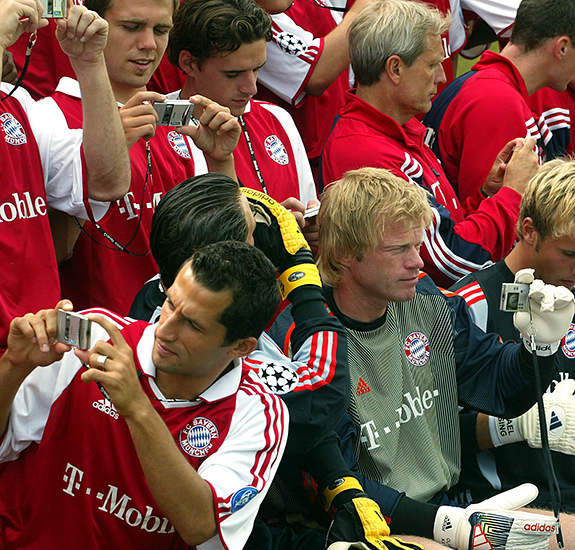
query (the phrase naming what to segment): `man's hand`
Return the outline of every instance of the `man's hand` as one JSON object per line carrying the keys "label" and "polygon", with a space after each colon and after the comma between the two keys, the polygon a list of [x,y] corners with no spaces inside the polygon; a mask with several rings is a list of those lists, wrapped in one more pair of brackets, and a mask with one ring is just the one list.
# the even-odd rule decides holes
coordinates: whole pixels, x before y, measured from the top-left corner
{"label": "man's hand", "polygon": [[67,19],[56,19],[57,30],[56,35],[62,49],[70,58],[72,63],[76,62],[91,63],[103,60],[103,52],[106,45],[108,33],[108,23],[95,12],[88,10],[83,6],[73,5],[69,10]]}
{"label": "man's hand", "polygon": [[29,313],[23,317],[12,319],[7,344],[7,350],[5,354],[11,365],[31,372],[36,366],[47,366],[61,359],[64,353],[71,350],[73,346],[57,341],[56,342],[58,309],[63,309],[67,311],[73,311],[72,303],[68,300],[61,300],[54,309],[41,310],[35,314]]}
{"label": "man's hand", "polygon": [[120,109],[120,113],[128,147],[129,149],[142,137],[145,141],[149,140],[155,135],[156,127],[158,120],[158,115],[152,105],[153,101],[164,101],[166,97],[156,92],[148,91],[139,91],[130,98]]}
{"label": "man's hand", "polygon": [[[549,446],[551,450],[575,456],[575,394],[575,380],[567,379],[558,383],[553,392],[544,394],[543,399],[548,429]],[[503,419],[489,416],[489,425],[492,442],[496,447],[506,444],[526,440],[530,447],[539,448],[542,446],[538,408],[535,404],[531,409],[519,417],[511,419]]]}
{"label": "man's hand", "polygon": [[48,25],[48,20],[40,18],[43,12],[42,6],[39,0],[0,0],[0,49],[5,49],[11,45],[24,33],[30,33],[34,32],[38,29]]}
{"label": "man's hand", "polygon": [[195,107],[193,115],[200,123],[196,126],[192,124],[177,128],[178,132],[190,136],[198,148],[217,163],[222,164],[229,161],[241,134],[241,128],[236,118],[231,114],[229,109],[201,95],[195,95],[189,98]]}
{"label": "man's hand", "polygon": [[10,84],[15,84],[18,78],[18,75],[16,67],[13,61],[13,57],[11,52],[7,50],[4,50],[2,58],[2,69],[1,82],[6,82]]}
{"label": "man's hand", "polygon": [[557,532],[558,523],[554,517],[518,511],[516,510],[525,506],[537,497],[538,491],[537,487],[531,484],[524,484],[477,504],[464,508],[441,506],[437,512],[434,529],[434,539],[441,544],[460,550],[471,550],[482,547],[503,550],[546,550],[549,545],[549,538]]}
{"label": "man's hand", "polygon": [[533,269],[522,269],[515,274],[515,283],[529,284],[529,312],[516,312],[513,319],[514,325],[521,333],[525,346],[531,352],[531,334],[534,334],[537,354],[542,356],[551,355],[557,350],[561,339],[565,336],[571,324],[575,311],[575,302],[573,293],[565,287],[544,284],[542,280],[533,280]]}
{"label": "man's hand", "polygon": [[498,154],[494,163],[482,188],[483,192],[489,196],[493,196],[502,186],[507,186],[515,190],[522,195],[528,182],[536,173],[539,167],[538,157],[535,151],[536,142],[535,138],[518,138],[507,143],[504,147]]}
{"label": "man's hand", "polygon": [[359,547],[369,550],[424,550],[420,545],[413,543],[408,543],[394,537],[390,537],[390,531],[378,504],[366,495],[357,479],[350,477],[345,477],[335,481],[326,488],[323,493],[327,509],[335,509],[334,518],[330,526],[326,539],[326,547],[330,550],[343,550],[355,545],[348,543],[364,543]]}
{"label": "man's hand", "polygon": [[98,315],[88,315],[91,320],[101,325],[107,332],[110,337],[111,343],[100,340],[89,350],[75,350],[75,354],[85,363],[91,367],[82,374],[81,378],[84,383],[96,382],[100,383],[108,393],[112,402],[122,417],[127,418],[136,415],[138,411],[150,406],[150,402],[143,391],[139,381],[132,350],[125,340],[117,326],[107,319]]}
{"label": "man's hand", "polygon": [[301,286],[312,285],[321,287],[321,280],[309,246],[302,233],[294,216],[272,198],[259,191],[244,187],[241,190],[247,198],[256,221],[254,236],[255,245],[262,250],[274,265],[280,274],[278,282],[282,299],[286,299],[291,292]]}

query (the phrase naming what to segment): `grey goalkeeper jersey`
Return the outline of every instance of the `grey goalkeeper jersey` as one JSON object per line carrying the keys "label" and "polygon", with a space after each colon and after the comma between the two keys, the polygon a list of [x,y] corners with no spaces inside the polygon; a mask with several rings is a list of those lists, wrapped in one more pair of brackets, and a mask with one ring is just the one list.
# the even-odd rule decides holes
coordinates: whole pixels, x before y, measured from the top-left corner
{"label": "grey goalkeeper jersey", "polygon": [[415,499],[425,501],[456,483],[460,469],[460,446],[455,357],[453,345],[452,313],[443,296],[418,294],[414,299],[404,303],[390,303],[384,319],[368,330],[360,330],[348,327],[348,349],[352,389],[349,413],[360,435],[356,441],[356,456],[362,473]]}

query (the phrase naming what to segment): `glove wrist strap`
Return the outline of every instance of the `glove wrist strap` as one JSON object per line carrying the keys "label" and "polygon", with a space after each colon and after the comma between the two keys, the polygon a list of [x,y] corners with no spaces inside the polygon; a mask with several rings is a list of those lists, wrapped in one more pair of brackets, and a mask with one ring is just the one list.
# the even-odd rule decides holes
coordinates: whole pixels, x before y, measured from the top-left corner
{"label": "glove wrist strap", "polygon": [[525,439],[520,432],[517,419],[507,419],[489,416],[489,430],[492,443],[496,447],[525,440]]}
{"label": "glove wrist strap", "polygon": [[338,494],[351,489],[356,489],[363,492],[363,488],[359,482],[355,477],[343,477],[332,482],[324,489],[323,494],[327,511],[330,508],[333,500]]}
{"label": "glove wrist strap", "polygon": [[[535,350],[538,356],[550,356],[554,354],[558,349],[560,342],[554,342],[549,344],[539,343],[536,342],[536,348]],[[529,352],[532,353],[532,347],[530,342],[527,338],[523,338],[524,345]]]}
{"label": "glove wrist strap", "polygon": [[282,273],[278,279],[278,283],[282,299],[286,299],[289,294],[295,289],[301,286],[308,285],[315,285],[321,287],[321,280],[316,265],[309,262],[309,264],[300,264],[289,268]]}

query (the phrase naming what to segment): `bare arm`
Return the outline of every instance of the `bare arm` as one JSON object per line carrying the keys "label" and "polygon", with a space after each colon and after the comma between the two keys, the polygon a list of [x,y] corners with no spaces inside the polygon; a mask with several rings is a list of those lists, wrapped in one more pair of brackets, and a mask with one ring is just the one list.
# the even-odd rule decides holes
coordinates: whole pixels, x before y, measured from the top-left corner
{"label": "bare arm", "polygon": [[59,308],[71,311],[73,306],[69,300],[63,300],[58,303],[55,309],[47,310],[42,310],[35,314],[28,314],[23,317],[16,318],[11,322],[6,351],[0,359],[0,435],[5,432],[13,401],[18,390],[28,375],[38,366],[47,366],[62,358],[63,354],[71,349],[71,346],[55,341],[57,322],[57,312]]}
{"label": "bare arm", "polygon": [[327,89],[350,64],[347,32],[350,25],[365,6],[373,2],[375,0],[357,0],[344,17],[342,22],[324,38],[324,44],[322,52],[304,90],[308,94],[312,96],[319,96]]}
{"label": "bare arm", "polygon": [[128,191],[130,184],[130,161],[127,150],[125,136],[117,106],[109,81],[103,52],[107,41],[108,25],[106,21],[82,6],[71,6],[68,18],[58,20],[57,37],[64,52],[70,57],[70,61],[80,85],[82,95],[83,115],[83,146],[88,178],[89,198],[96,200],[110,201],[120,198]]}
{"label": "bare arm", "polygon": [[[113,404],[128,424],[137,453],[149,487],[158,505],[187,544],[193,546],[203,543],[217,533],[212,491],[208,483],[200,477],[178,449],[168,428],[156,411],[142,389],[137,374],[131,349],[116,326],[102,316],[89,316],[104,327],[110,336],[112,343],[100,341],[89,351],[76,350],[76,354],[92,367],[82,374],[82,381],[87,382],[99,381],[109,393]],[[104,355],[108,357],[103,366],[97,364],[98,355]]]}
{"label": "bare arm", "polygon": [[489,427],[489,416],[482,413],[478,413],[476,423],[476,433],[477,441],[479,448],[483,451],[493,448],[494,446],[491,439]]}

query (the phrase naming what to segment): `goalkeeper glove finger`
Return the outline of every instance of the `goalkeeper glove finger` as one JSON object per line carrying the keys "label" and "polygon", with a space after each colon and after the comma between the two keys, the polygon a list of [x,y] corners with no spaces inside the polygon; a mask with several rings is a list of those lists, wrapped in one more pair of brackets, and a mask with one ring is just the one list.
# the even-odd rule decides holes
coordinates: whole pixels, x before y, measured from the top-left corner
{"label": "goalkeeper glove finger", "polygon": [[531,333],[534,332],[537,354],[542,356],[551,355],[556,351],[561,340],[565,335],[570,327],[575,311],[575,302],[573,293],[563,286],[546,285],[540,280],[533,280],[533,270],[525,269],[517,272],[515,276],[515,282],[519,283],[530,284],[529,293],[529,300],[530,312],[519,312],[514,313],[514,325],[521,333],[525,345],[531,352]]}
{"label": "goalkeeper glove finger", "polygon": [[255,245],[262,250],[278,270],[280,274],[278,282],[281,294],[284,299],[296,288],[306,285],[312,285],[321,286],[321,280],[311,251],[293,215],[276,201],[267,195],[259,191],[244,187],[241,190],[248,200],[256,221],[254,236]]}
{"label": "goalkeeper glove finger", "polygon": [[538,494],[537,488],[531,484],[524,484],[480,503],[464,508],[441,506],[437,512],[434,528],[434,539],[441,544],[460,550],[473,550],[481,548],[487,548],[495,550],[543,550],[548,548],[550,536],[556,534],[558,526],[556,517],[519,511],[514,509],[524,506],[533,500]]}
{"label": "goalkeeper glove finger", "polygon": [[[543,398],[548,429],[549,446],[554,451],[575,455],[575,394],[575,380],[567,379],[558,383],[552,393],[544,393]],[[530,447],[538,448],[542,447],[538,408],[536,404],[528,411],[515,419],[504,419],[489,416],[489,428],[492,442],[496,447],[506,444],[526,440]]]}
{"label": "goalkeeper glove finger", "polygon": [[[367,497],[357,479],[350,477],[345,477],[334,482],[324,490],[324,496],[327,508],[333,507],[335,509],[334,518],[328,532],[325,546],[338,548],[337,542],[354,543],[363,543],[364,546],[358,546],[371,550],[386,549],[423,550],[421,546],[413,543],[406,543],[394,537],[389,536],[390,530],[377,503]],[[350,544],[343,544],[342,548],[349,548]],[[353,543],[351,547],[357,547]]]}

